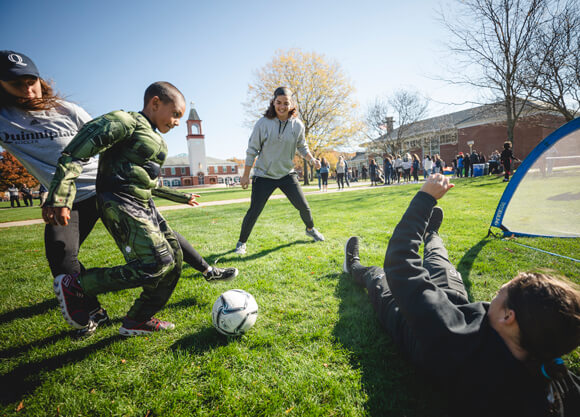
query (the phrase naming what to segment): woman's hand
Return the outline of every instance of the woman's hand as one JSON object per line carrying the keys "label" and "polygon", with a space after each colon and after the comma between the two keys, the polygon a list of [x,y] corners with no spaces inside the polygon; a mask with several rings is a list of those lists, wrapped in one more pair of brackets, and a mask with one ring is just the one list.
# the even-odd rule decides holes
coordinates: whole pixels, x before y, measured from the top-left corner
{"label": "woman's hand", "polygon": [[42,211],[42,216],[45,223],[53,225],[58,225],[67,226],[70,219],[70,209],[66,207],[55,207],[43,206]]}

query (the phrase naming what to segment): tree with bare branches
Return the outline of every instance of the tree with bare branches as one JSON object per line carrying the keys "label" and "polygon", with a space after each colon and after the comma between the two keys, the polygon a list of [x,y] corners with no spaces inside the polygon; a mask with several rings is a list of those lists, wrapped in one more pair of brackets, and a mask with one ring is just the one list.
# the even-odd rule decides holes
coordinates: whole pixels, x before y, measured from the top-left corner
{"label": "tree with bare branches", "polygon": [[[370,151],[382,154],[388,153],[393,154],[404,152],[404,142],[411,127],[426,116],[429,103],[429,100],[423,97],[417,92],[409,90],[398,90],[386,99],[377,98],[369,107],[367,111],[366,120],[368,135],[371,140],[367,145]],[[394,130],[394,124],[398,125]]]}
{"label": "tree with bare branches", "polygon": [[[354,87],[342,69],[339,63],[315,52],[305,52],[299,49],[278,50],[271,61],[255,72],[254,81],[248,85],[247,118],[248,124],[253,124],[262,116],[271,99],[272,92],[279,86],[289,87],[293,92],[301,119],[305,126],[305,138],[311,152],[317,157],[326,150],[348,144],[362,129],[362,124],[356,117],[357,102],[353,99]],[[308,185],[308,175],[304,175],[304,183]],[[304,159],[304,172],[307,172],[307,163]]]}
{"label": "tree with bare branches", "polygon": [[532,47],[527,56],[528,62],[527,70],[523,75],[523,81],[532,92],[532,97],[550,105],[564,116],[567,121],[574,119],[580,110],[580,6],[577,0],[568,0],[564,2],[554,1],[550,10],[551,18],[537,32]]}
{"label": "tree with bare branches", "polygon": [[457,0],[458,7],[453,15],[441,12],[442,21],[453,37],[450,48],[459,59],[454,63],[456,68],[456,79],[448,81],[455,83],[461,83],[491,91],[505,106],[507,125],[507,137],[513,141],[515,125],[526,105],[531,93],[522,75],[526,69],[526,59],[540,28],[546,21],[550,0]]}

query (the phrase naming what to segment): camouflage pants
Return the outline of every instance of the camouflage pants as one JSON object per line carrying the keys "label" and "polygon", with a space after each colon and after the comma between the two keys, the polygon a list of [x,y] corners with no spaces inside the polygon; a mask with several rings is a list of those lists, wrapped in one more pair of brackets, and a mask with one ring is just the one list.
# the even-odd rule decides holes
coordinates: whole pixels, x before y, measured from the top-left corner
{"label": "camouflage pants", "polygon": [[152,201],[145,207],[133,199],[117,193],[103,192],[97,194],[97,203],[102,221],[124,256],[126,264],[109,268],[92,268],[83,273],[80,278],[81,285],[87,294],[92,295],[129,288],[142,287],[144,290],[126,315],[134,320],[147,320],[165,306],[173,291],[181,274],[182,262],[182,253],[176,236],[158,212]]}

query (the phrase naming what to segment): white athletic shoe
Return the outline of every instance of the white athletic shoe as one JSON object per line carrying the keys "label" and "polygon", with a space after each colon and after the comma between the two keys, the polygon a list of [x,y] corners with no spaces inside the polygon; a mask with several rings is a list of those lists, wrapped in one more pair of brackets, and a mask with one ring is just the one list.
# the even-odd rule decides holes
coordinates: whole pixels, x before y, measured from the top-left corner
{"label": "white athletic shoe", "polygon": [[246,243],[243,243],[238,241],[236,246],[235,253],[241,255],[246,254]]}
{"label": "white athletic shoe", "polygon": [[316,228],[313,228],[310,230],[309,231],[307,227],[305,233],[307,234],[306,235],[311,237],[315,240],[313,241],[324,241],[325,239],[323,235],[319,232],[318,232]]}

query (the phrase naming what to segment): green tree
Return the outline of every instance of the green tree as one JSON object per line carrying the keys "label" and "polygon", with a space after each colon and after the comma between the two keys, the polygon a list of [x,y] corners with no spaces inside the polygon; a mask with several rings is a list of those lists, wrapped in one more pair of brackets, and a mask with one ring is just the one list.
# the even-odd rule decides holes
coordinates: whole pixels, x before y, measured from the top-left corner
{"label": "green tree", "polygon": [[[304,52],[299,49],[278,50],[271,61],[255,72],[254,80],[248,85],[248,122],[253,125],[264,113],[272,97],[272,93],[277,87],[284,86],[288,87],[293,91],[300,117],[304,123],[306,141],[313,155],[318,158],[324,151],[345,145],[354,140],[362,129],[362,124],[357,118],[358,103],[353,99],[354,87],[337,62],[315,52]],[[306,159],[304,160],[304,172],[308,172]],[[304,183],[308,185],[308,175],[304,175]]]}

